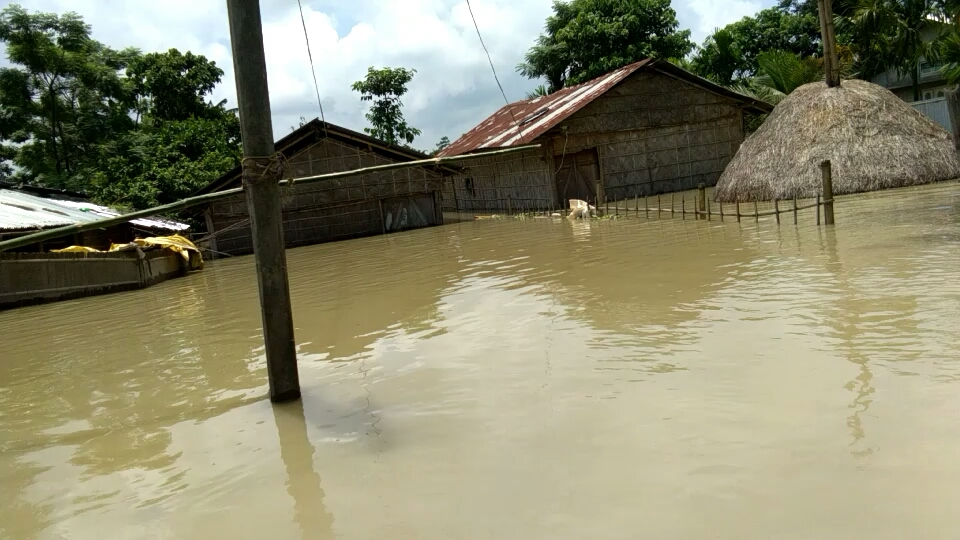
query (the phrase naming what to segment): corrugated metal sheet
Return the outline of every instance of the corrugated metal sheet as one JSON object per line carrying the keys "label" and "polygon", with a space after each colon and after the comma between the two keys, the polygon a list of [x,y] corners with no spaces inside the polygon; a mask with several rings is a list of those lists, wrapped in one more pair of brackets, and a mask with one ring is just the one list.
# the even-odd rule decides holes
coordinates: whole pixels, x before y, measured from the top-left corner
{"label": "corrugated metal sheet", "polygon": [[652,60],[647,59],[619,69],[596,79],[575,86],[564,88],[552,94],[506,105],[484,121],[445,148],[439,155],[457,155],[482,149],[515,146],[530,142],[582,108]]}
{"label": "corrugated metal sheet", "polygon": [[[0,230],[34,230],[94,221],[102,218],[118,216],[120,213],[112,209],[87,202],[80,202],[49,199],[14,190],[0,189]],[[160,218],[133,219],[134,225],[146,228],[173,231],[183,231],[188,229],[189,225]]]}
{"label": "corrugated metal sheet", "polygon": [[937,98],[935,99],[910,103],[914,108],[939,124],[952,134],[952,125],[950,119],[946,98]]}
{"label": "corrugated metal sheet", "polygon": [[737,101],[758,112],[771,112],[772,106],[738,94],[699,77],[667,62],[653,59],[644,59],[582,84],[562,89],[550,95],[517,102],[505,106],[440,152],[439,156],[457,155],[480,150],[516,146],[529,143],[581,109],[631,75],[641,69],[654,69],[668,76],[674,77]]}

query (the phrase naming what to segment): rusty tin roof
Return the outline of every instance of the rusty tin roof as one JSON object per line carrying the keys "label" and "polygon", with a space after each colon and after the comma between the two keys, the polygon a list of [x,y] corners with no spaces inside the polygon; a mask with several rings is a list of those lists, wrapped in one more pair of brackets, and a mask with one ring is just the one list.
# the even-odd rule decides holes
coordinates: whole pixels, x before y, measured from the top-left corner
{"label": "rusty tin roof", "polygon": [[579,85],[564,88],[550,95],[519,101],[505,106],[445,148],[437,155],[449,156],[490,149],[510,147],[529,143],[571,116],[637,71],[643,69],[652,69],[738,102],[747,108],[764,114],[773,110],[770,105],[739,94],[684,70],[665,61],[648,58],[623,67],[597,78]]}

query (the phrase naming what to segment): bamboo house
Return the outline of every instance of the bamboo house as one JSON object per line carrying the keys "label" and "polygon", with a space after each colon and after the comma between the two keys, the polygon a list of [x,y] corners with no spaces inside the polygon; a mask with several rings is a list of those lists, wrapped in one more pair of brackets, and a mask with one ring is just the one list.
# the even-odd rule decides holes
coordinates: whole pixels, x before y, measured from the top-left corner
{"label": "bamboo house", "polygon": [[[453,173],[453,168],[423,166],[394,171],[376,171],[348,178],[327,180],[281,188],[284,242],[288,248],[350,238],[380,234],[442,224],[440,192],[443,175]],[[360,133],[315,119],[278,141],[274,148],[287,159],[283,178],[299,178],[327,173],[342,172],[374,166],[426,159],[430,157],[413,149],[392,145]],[[215,254],[241,255],[253,252],[250,222],[245,194],[239,194],[210,203],[203,211],[208,231],[210,248]],[[201,190],[199,194],[214,192],[241,186],[241,168],[237,167]]]}
{"label": "bamboo house", "polygon": [[831,160],[834,194],[847,194],[936,182],[960,177],[960,162],[951,134],[887,90],[875,84],[858,80],[845,80],[840,87],[830,88],[823,82],[807,84],[797,89],[779,104],[760,129],[747,139],[720,178],[714,197],[720,202],[754,201],[816,197],[822,190],[820,162]]}
{"label": "bamboo house", "polygon": [[744,115],[768,113],[773,107],[696,76],[665,61],[648,59],[618,69],[591,81],[544,96],[508,104],[439,153],[448,156],[537,143],[542,147],[509,155],[476,158],[444,182],[443,209],[451,211],[497,211],[542,210],[567,206],[568,199],[581,199],[595,203],[597,199],[616,200],[695,188],[699,184],[714,185],[744,140]]}

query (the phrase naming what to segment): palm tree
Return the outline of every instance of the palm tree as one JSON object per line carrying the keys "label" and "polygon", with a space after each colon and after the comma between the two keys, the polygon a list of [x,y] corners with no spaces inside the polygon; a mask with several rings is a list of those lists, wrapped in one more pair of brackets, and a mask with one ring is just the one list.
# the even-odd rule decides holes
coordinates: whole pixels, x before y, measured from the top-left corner
{"label": "palm tree", "polygon": [[859,0],[850,17],[840,21],[843,29],[849,32],[857,45],[863,69],[868,72],[894,68],[899,76],[909,76],[912,83],[915,101],[920,99],[919,81],[921,60],[933,63],[939,59],[942,45],[942,38],[929,41],[924,39],[923,30],[942,9],[943,0]]}
{"label": "palm tree", "polygon": [[545,96],[549,94],[548,90],[546,86],[541,84],[526,94],[526,99],[532,99],[538,97]]}

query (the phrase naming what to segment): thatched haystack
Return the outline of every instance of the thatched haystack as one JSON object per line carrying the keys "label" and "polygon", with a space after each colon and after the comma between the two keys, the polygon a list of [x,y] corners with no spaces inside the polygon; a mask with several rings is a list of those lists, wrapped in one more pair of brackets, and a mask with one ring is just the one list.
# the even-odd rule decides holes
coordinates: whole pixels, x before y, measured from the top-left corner
{"label": "thatched haystack", "polygon": [[834,194],[847,194],[937,182],[960,177],[960,162],[950,133],[881,86],[859,80],[847,80],[838,88],[829,88],[822,82],[804,85],[793,92],[776,107],[762,126],[746,140],[719,179],[715,192],[715,199],[724,202],[801,198],[814,198],[822,189],[820,163],[827,159],[832,161]]}

